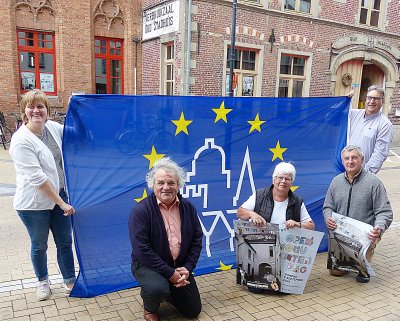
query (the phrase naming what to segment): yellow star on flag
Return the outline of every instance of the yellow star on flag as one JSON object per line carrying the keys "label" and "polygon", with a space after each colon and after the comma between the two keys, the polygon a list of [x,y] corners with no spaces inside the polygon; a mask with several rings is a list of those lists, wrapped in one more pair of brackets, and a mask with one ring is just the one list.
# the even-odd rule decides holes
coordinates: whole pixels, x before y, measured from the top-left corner
{"label": "yellow star on flag", "polygon": [[189,126],[192,121],[193,120],[186,120],[184,117],[184,113],[182,110],[179,120],[172,120],[172,121],[177,127],[176,129],[175,136],[182,131],[188,135],[188,131],[187,127]]}
{"label": "yellow star on flag", "polygon": [[142,196],[138,198],[133,199],[138,203],[142,200],[146,198],[148,196],[147,194],[147,190],[144,188]]}
{"label": "yellow star on flag", "polygon": [[261,126],[265,121],[259,119],[259,113],[257,113],[255,119],[252,121],[247,121],[251,126],[249,133],[250,133],[255,130],[261,131]]}
{"label": "yellow star on flag", "polygon": [[216,113],[216,115],[214,123],[216,123],[221,119],[227,123],[227,114],[233,110],[234,109],[229,109],[225,108],[224,101],[223,101],[220,106],[219,108],[215,108],[211,109]]}
{"label": "yellow star on flag", "polygon": [[220,267],[217,268],[217,270],[226,271],[231,269],[233,265],[225,265],[220,259]]}
{"label": "yellow star on flag", "polygon": [[293,193],[295,191],[300,187],[298,186],[291,186],[290,189]]}
{"label": "yellow star on flag", "polygon": [[278,158],[280,158],[283,162],[283,153],[288,149],[286,148],[281,148],[279,139],[278,141],[275,148],[269,148],[269,149],[273,154],[272,161],[273,161]]}
{"label": "yellow star on flag", "polygon": [[149,165],[149,169],[151,169],[156,161],[164,157],[166,155],[164,154],[157,154],[156,150],[153,144],[152,147],[151,154],[144,154],[143,156],[150,161]]}

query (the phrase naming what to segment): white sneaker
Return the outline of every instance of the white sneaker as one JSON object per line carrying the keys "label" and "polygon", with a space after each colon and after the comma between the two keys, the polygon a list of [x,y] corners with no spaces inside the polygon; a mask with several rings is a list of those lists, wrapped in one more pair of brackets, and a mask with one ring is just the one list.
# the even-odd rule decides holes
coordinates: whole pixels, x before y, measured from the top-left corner
{"label": "white sneaker", "polygon": [[49,297],[51,293],[50,284],[49,280],[42,280],[44,281],[39,281],[37,288],[36,295],[38,300],[40,301],[47,300]]}
{"label": "white sneaker", "polygon": [[73,284],[71,288],[69,288],[65,283],[64,285],[64,293],[66,297],[69,297],[73,287]]}

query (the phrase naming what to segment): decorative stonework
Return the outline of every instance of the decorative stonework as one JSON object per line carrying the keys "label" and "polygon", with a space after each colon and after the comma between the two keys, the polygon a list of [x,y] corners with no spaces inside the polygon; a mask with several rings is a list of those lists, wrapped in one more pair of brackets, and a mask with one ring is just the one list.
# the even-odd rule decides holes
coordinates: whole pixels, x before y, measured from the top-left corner
{"label": "decorative stonework", "polygon": [[288,35],[282,36],[280,37],[280,41],[282,44],[290,42],[302,43],[310,48],[314,47],[313,46],[313,41],[312,41],[304,36],[295,34],[290,34],[292,35]]}
{"label": "decorative stonework", "polygon": [[16,0],[15,6],[15,10],[19,10],[23,7],[27,7],[29,11],[33,14],[34,20],[36,23],[38,15],[44,11],[44,10],[48,10],[51,15],[54,15],[54,9],[52,3],[48,0]]}
{"label": "decorative stonework", "polygon": [[[262,33],[259,31],[251,27],[243,26],[237,26],[236,29],[236,35],[240,35],[240,34],[244,35],[251,36],[260,40],[263,41],[265,37],[264,33]],[[231,35],[231,27],[227,27],[226,29],[226,33],[227,35]]]}
{"label": "decorative stonework", "polygon": [[122,12],[118,3],[116,0],[102,0],[98,5],[95,11],[94,15],[94,19],[95,23],[97,22],[105,24],[108,31],[110,31],[113,25],[113,24],[120,23],[123,27],[124,23],[124,18]]}

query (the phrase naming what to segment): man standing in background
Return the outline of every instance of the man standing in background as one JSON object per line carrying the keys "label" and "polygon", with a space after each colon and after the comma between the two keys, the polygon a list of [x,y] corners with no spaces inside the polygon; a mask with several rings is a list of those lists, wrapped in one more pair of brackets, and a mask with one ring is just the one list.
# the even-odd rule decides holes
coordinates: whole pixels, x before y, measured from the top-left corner
{"label": "man standing in background", "polygon": [[[364,155],[364,167],[367,172],[376,174],[381,168],[389,153],[389,149],[393,138],[393,126],[391,122],[381,110],[384,100],[385,90],[375,85],[368,87],[365,105],[365,109],[351,109],[349,113],[349,118],[348,145],[355,145],[360,147]],[[347,95],[351,98],[354,94],[353,90]]]}

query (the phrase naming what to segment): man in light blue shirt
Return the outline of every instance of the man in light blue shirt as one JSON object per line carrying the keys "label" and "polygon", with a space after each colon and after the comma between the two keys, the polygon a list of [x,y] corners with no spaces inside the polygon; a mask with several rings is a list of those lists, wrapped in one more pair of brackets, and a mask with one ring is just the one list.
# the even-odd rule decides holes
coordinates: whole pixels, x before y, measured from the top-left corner
{"label": "man in light blue shirt", "polygon": [[[391,122],[381,110],[384,100],[384,89],[374,85],[368,88],[365,105],[365,109],[351,109],[349,113],[348,145],[355,145],[360,147],[364,155],[364,167],[366,171],[376,174],[382,166],[388,155],[391,142],[393,138],[393,126]],[[351,97],[352,93],[348,95]]]}

